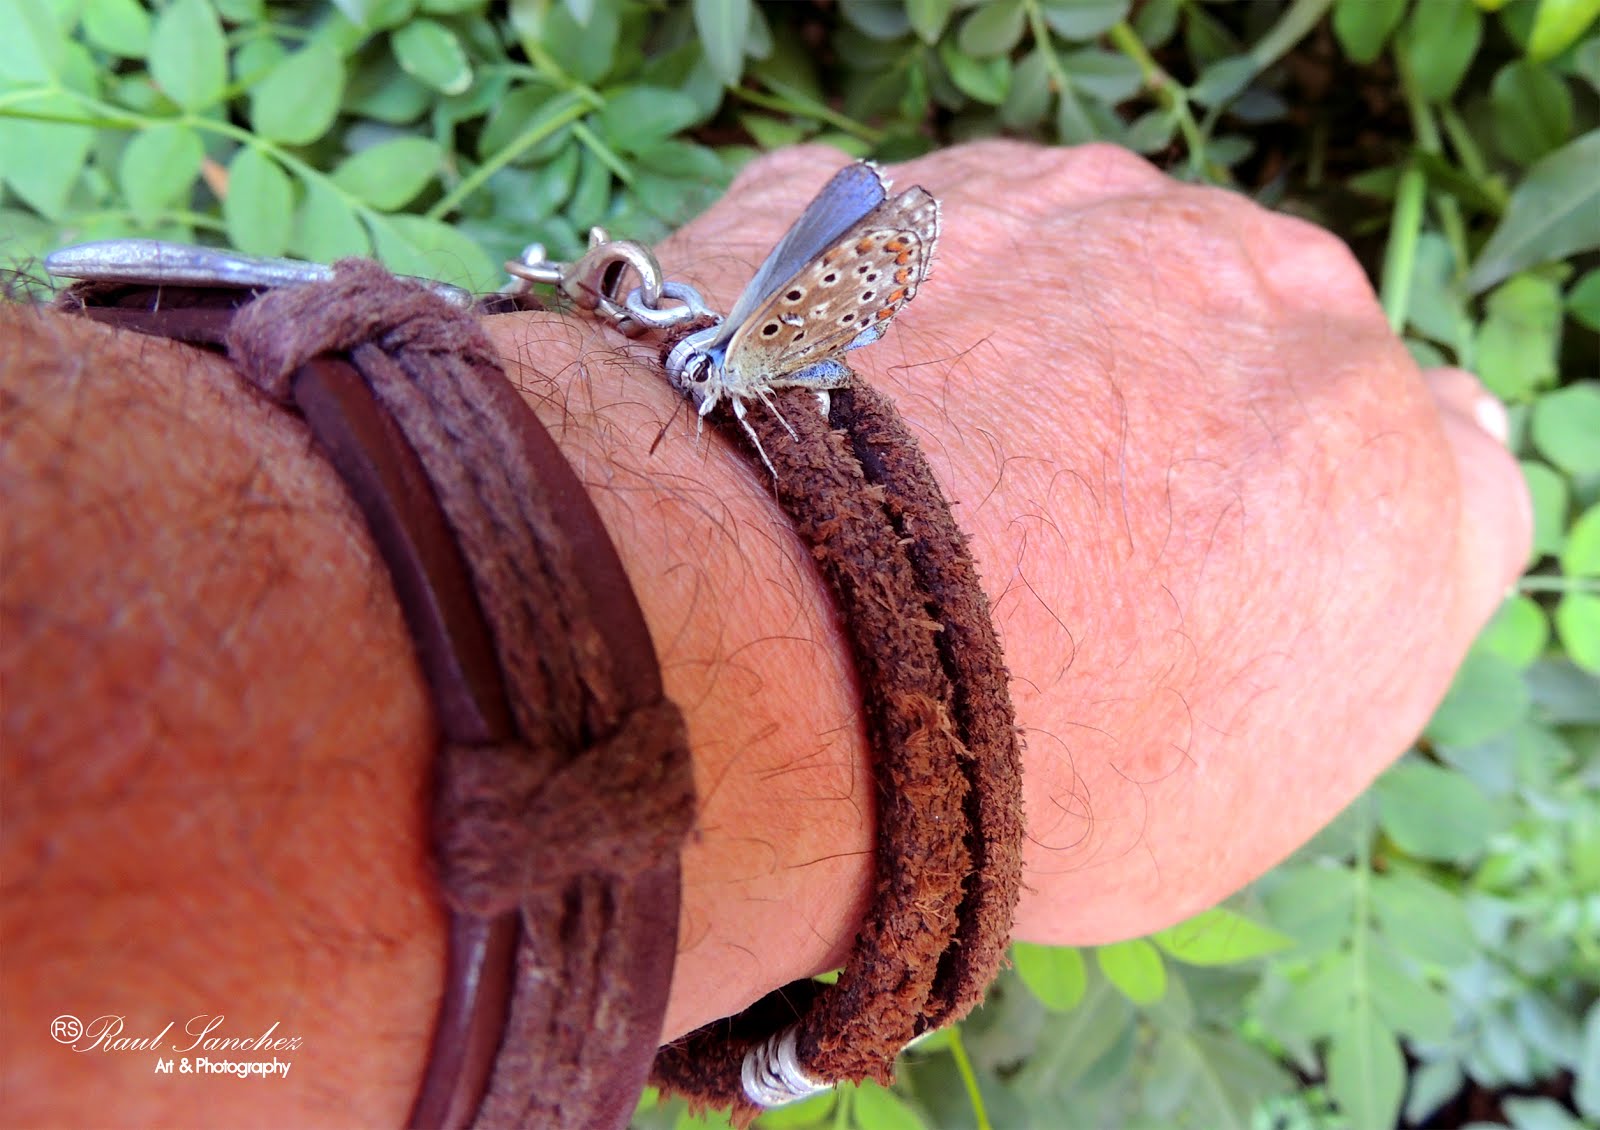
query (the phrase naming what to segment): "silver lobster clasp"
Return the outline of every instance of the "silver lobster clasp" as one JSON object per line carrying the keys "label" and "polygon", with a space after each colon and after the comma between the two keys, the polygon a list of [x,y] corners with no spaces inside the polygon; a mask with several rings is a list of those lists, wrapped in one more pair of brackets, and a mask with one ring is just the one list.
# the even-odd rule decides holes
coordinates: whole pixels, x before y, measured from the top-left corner
{"label": "silver lobster clasp", "polygon": [[[611,322],[625,336],[634,337],[710,313],[695,288],[666,280],[658,261],[648,247],[634,240],[613,240],[598,226],[590,231],[588,251],[574,264],[549,260],[542,245],[534,243],[525,249],[521,258],[504,264],[513,281],[506,289],[509,293],[524,293],[531,283],[554,286],[578,308],[591,311]],[[629,270],[639,277],[639,286],[624,289]],[[663,310],[663,297],[682,305]]]}

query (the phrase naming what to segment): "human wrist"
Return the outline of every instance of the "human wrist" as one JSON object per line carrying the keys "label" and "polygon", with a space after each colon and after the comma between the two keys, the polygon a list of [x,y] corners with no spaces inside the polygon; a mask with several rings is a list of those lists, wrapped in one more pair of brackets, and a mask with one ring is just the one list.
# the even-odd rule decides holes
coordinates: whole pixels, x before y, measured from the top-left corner
{"label": "human wrist", "polygon": [[626,346],[586,321],[530,313],[485,322],[518,384],[586,486],[628,571],[656,644],[668,695],[685,711],[694,755],[698,800],[696,829],[685,849],[679,958],[665,1034],[668,1038],[739,1009],[769,989],[836,964],[850,944],[871,882],[872,799],[854,674],[823,583],[763,481],[721,441],[702,435],[656,371],[653,346]]}

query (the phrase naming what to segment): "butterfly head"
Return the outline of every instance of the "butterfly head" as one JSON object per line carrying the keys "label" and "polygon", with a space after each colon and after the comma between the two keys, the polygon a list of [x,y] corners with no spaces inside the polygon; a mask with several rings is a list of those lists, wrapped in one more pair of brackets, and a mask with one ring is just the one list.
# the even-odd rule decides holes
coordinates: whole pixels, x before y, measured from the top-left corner
{"label": "butterfly head", "polygon": [[672,387],[691,399],[700,415],[706,415],[721,398],[722,349],[715,342],[723,326],[714,325],[690,334],[673,346],[665,361],[666,374]]}

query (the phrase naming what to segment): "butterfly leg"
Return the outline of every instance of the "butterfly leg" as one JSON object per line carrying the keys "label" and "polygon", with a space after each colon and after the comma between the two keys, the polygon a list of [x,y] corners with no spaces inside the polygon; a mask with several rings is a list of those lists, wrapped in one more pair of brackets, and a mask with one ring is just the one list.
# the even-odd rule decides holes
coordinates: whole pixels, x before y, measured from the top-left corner
{"label": "butterfly leg", "polygon": [[[765,466],[776,480],[777,473],[766,453],[757,435],[747,419],[747,411],[740,396],[730,396],[730,401],[735,417],[748,436]],[[788,424],[784,420],[784,426],[788,429]],[[777,417],[782,422],[782,415]]]}
{"label": "butterfly leg", "polygon": [[754,391],[763,404],[783,426],[793,440],[799,441],[797,434],[782,413],[772,396],[770,388],[762,386],[757,386]]}

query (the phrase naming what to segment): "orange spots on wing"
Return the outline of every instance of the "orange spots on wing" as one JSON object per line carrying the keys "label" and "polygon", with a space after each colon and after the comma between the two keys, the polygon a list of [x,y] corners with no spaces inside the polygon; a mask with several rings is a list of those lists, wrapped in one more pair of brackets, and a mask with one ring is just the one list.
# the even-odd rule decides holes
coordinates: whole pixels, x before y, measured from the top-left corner
{"label": "orange spots on wing", "polygon": [[873,246],[873,239],[869,236],[858,241],[855,247],[856,254],[864,254],[872,250]]}
{"label": "orange spots on wing", "polygon": [[901,236],[894,236],[884,242],[884,250],[894,254],[908,249],[909,245]]}
{"label": "orange spots on wing", "polygon": [[902,286],[909,285],[911,278],[911,269],[903,267],[895,272],[894,277],[895,282]]}
{"label": "orange spots on wing", "polygon": [[900,252],[895,258],[896,264],[905,265],[910,263],[913,254],[908,250]]}
{"label": "orange spots on wing", "polygon": [[886,301],[891,305],[897,305],[903,302],[906,297],[906,290],[903,287],[892,292],[887,296]]}

